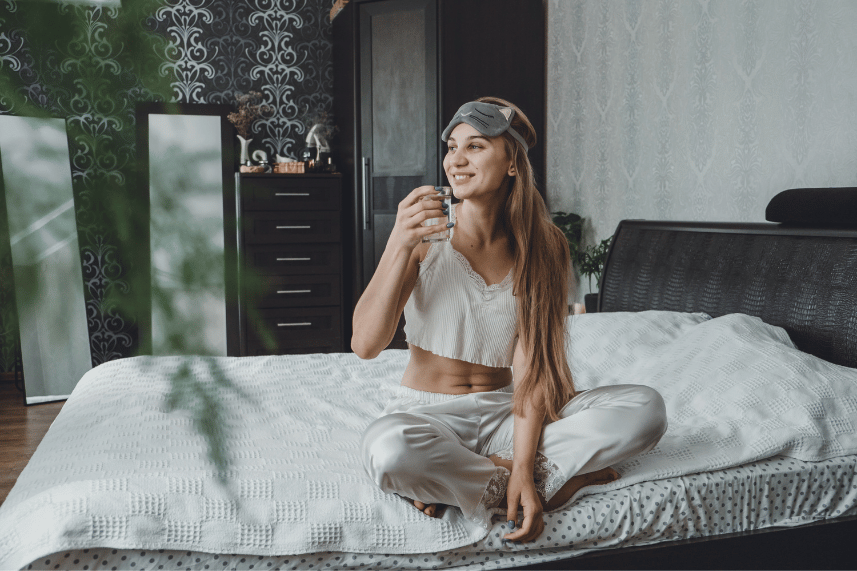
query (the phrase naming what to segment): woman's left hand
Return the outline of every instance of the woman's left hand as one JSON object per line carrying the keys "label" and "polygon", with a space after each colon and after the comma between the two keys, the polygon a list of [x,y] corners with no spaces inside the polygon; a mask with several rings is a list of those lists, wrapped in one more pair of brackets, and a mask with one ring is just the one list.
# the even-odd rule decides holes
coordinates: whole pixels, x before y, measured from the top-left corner
{"label": "woman's left hand", "polygon": [[523,511],[524,517],[519,529],[504,536],[506,540],[525,542],[534,541],[543,531],[545,526],[543,518],[543,506],[536,490],[531,472],[527,473],[513,469],[507,485],[507,521],[513,521],[517,524],[519,506]]}

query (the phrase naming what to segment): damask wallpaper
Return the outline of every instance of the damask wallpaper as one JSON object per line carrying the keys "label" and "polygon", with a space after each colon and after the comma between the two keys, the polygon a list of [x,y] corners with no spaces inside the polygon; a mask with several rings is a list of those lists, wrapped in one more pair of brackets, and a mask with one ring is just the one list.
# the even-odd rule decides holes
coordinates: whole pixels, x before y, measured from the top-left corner
{"label": "damask wallpaper", "polygon": [[550,209],[576,212],[587,219],[586,236],[588,244],[610,236],[620,220],[629,218],[722,221],[763,221],[766,203],[781,190],[799,187],[857,186],[857,35],[857,3],[847,0],[549,0],[548,7],[547,191]]}
{"label": "damask wallpaper", "polygon": [[303,147],[304,126],[300,119],[309,112],[332,109],[332,73],[329,11],[334,0],[182,0],[160,7],[150,21],[155,31],[170,40],[160,70],[171,78],[172,100],[193,103],[219,103],[234,104],[235,93],[262,92],[265,104],[276,110],[271,118],[258,121],[254,126],[254,148],[264,148],[271,158],[276,153],[296,157]]}
{"label": "damask wallpaper", "polygon": [[[119,210],[129,207],[126,199],[134,166],[134,108],[139,101],[165,101],[233,104],[235,95],[252,90],[262,92],[266,103],[275,109],[273,116],[254,125],[254,147],[295,156],[303,145],[304,126],[299,119],[309,111],[331,110],[332,102],[332,76],[329,10],[334,0],[137,0],[112,7],[17,0],[0,0],[0,113],[27,114],[42,112],[67,119],[70,139],[73,185],[82,256],[91,351],[94,365],[135,354],[137,331],[133,317],[123,311],[123,300],[133,299],[134,261],[123,255],[123,245],[134,238],[113,223]],[[7,244],[0,246],[0,372],[14,368],[17,336],[12,298],[10,253]]]}

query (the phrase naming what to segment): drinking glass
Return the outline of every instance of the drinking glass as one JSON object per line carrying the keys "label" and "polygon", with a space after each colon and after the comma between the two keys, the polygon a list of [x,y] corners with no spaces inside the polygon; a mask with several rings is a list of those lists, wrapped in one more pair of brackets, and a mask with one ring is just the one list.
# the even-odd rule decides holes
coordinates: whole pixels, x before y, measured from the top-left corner
{"label": "drinking glass", "polygon": [[[432,226],[437,224],[454,222],[454,211],[451,207],[452,187],[448,186],[436,187],[438,191],[438,196],[443,196],[443,208],[449,212],[445,218],[431,218],[423,222],[423,226]],[[446,228],[439,232],[423,237],[421,242],[441,242],[450,240],[450,228]],[[431,194],[421,200],[432,200]]]}

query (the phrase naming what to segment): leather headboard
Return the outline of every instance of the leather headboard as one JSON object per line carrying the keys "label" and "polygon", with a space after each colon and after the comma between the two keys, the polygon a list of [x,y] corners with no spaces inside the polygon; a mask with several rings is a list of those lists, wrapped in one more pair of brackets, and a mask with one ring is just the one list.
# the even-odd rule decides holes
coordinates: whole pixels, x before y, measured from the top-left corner
{"label": "leather headboard", "polygon": [[602,278],[598,303],[599,311],[641,311],[649,309],[707,313],[714,317],[732,313],[742,313],[760,317],[764,322],[784,328],[800,349],[834,363],[857,368],[857,230],[783,227],[777,224],[750,224],[630,221],[620,222],[609,251]]}

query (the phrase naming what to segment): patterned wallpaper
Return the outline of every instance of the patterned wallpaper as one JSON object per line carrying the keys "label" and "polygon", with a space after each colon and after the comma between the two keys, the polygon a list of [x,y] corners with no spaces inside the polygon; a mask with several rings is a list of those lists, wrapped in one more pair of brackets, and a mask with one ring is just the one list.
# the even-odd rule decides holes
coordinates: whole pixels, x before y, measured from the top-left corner
{"label": "patterned wallpaper", "polygon": [[172,101],[234,104],[235,94],[256,91],[263,93],[265,103],[276,110],[272,117],[258,121],[254,126],[254,148],[264,148],[270,157],[277,153],[296,157],[303,147],[304,125],[299,119],[308,112],[332,109],[332,74],[329,12],[334,0],[172,0],[157,11],[150,22],[154,30],[170,40],[160,70],[171,77]]}
{"label": "patterned wallpaper", "polygon": [[628,218],[723,221],[763,221],[766,203],[782,189],[801,187],[857,186],[857,35],[857,3],[847,0],[550,0],[548,4],[548,74],[547,187],[550,210],[574,211],[588,219],[586,234],[588,244],[610,236],[620,220]]}
{"label": "patterned wallpaper", "polygon": [[[134,110],[137,102],[167,100],[195,103],[233,103],[236,92],[261,91],[267,104],[277,109],[274,116],[254,125],[254,148],[294,155],[303,147],[304,126],[298,119],[308,111],[330,110],[332,103],[332,75],[329,12],[333,0],[167,0],[148,3],[139,0],[108,8],[82,5],[0,0],[0,113],[20,114],[32,106],[67,119],[71,143],[73,184],[83,263],[84,285],[93,365],[134,354],[137,342],[136,324],[122,310],[122,301],[135,295],[129,273],[134,271],[133,261],[123,257],[122,242],[131,239],[112,224],[114,210],[123,206],[122,199],[132,188],[128,181],[134,161]],[[13,327],[10,274],[11,258],[6,244],[0,251],[0,372],[14,368],[16,331]],[[156,41],[144,34],[154,31]]]}

